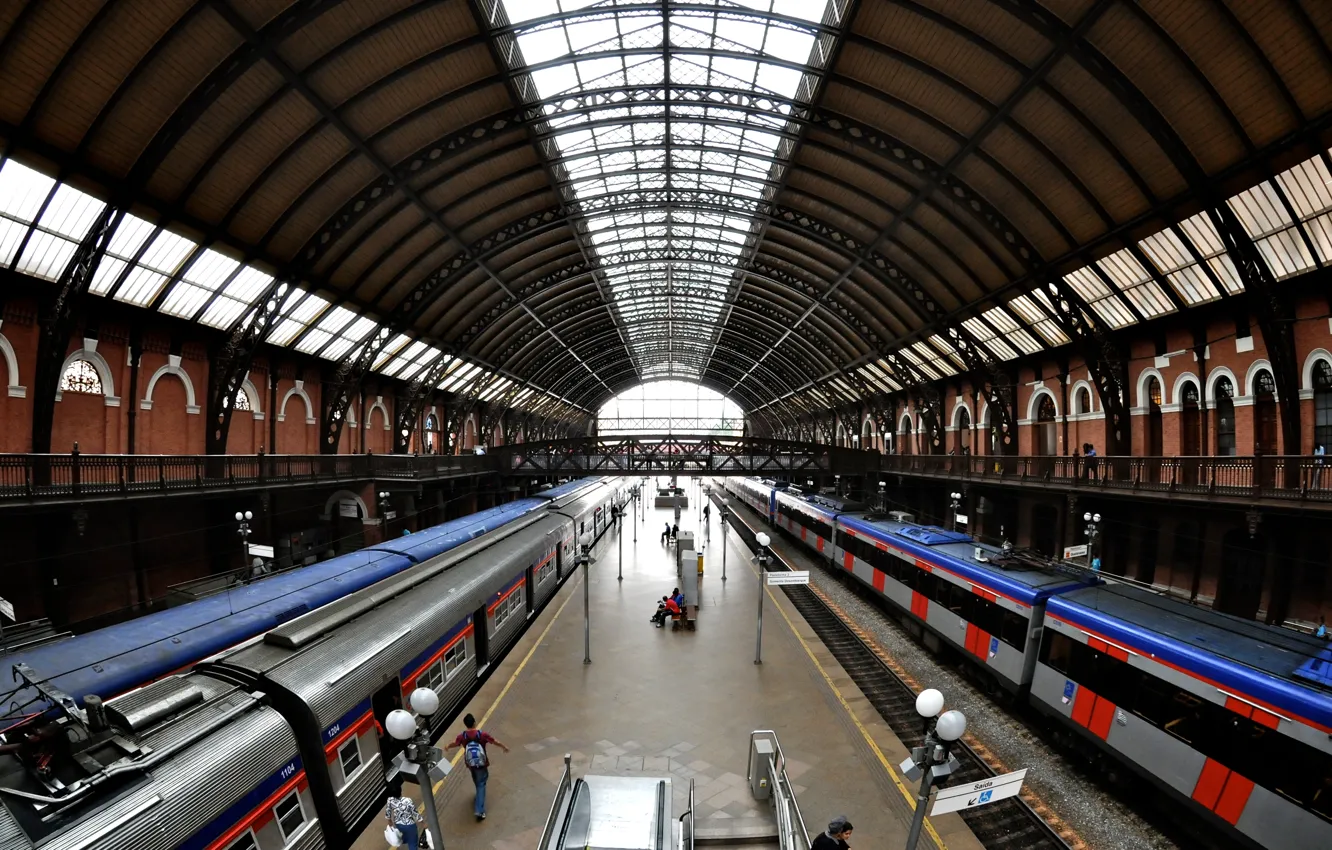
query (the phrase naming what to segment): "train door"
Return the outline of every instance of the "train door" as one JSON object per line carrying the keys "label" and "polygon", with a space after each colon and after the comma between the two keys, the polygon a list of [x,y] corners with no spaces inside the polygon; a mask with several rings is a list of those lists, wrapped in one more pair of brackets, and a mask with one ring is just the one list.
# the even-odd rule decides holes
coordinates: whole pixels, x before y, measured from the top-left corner
{"label": "train door", "polygon": [[[379,729],[386,729],[385,722],[389,712],[403,707],[402,687],[399,678],[395,677],[372,695],[372,712]],[[391,763],[392,759],[405,748],[406,744],[385,733],[379,736],[379,745],[385,766]]]}
{"label": "train door", "polygon": [[535,610],[536,604],[536,569],[535,564],[529,564],[525,572],[525,590],[526,612],[528,617],[532,616]]}
{"label": "train door", "polygon": [[482,605],[473,615],[473,635],[477,670],[479,675],[489,664],[488,631],[489,626],[486,606]]}

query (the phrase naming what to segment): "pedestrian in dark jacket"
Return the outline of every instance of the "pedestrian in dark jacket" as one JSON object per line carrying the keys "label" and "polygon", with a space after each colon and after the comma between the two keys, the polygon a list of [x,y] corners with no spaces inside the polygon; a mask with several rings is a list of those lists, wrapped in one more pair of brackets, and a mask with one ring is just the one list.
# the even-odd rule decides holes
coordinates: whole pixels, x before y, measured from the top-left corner
{"label": "pedestrian in dark jacket", "polygon": [[811,850],[847,850],[850,846],[847,840],[850,836],[853,828],[851,823],[843,816],[838,816],[829,823],[827,831],[816,837],[811,844]]}

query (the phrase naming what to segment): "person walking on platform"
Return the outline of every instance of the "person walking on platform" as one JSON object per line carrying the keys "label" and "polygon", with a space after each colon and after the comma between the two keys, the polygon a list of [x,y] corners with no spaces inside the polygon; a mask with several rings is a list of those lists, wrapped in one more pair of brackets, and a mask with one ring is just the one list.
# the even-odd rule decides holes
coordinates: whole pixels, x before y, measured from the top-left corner
{"label": "person walking on platform", "polygon": [[843,816],[838,816],[829,823],[827,831],[817,836],[811,843],[811,850],[847,850],[850,846],[847,840],[852,833],[852,824]]}
{"label": "person walking on platform", "polygon": [[486,818],[485,802],[489,763],[487,745],[494,744],[507,753],[511,752],[508,747],[484,731],[476,728],[476,721],[472,713],[467,713],[464,718],[465,730],[456,737],[455,741],[447,746],[446,750],[462,747],[465,764],[470,771],[476,790],[474,812],[476,819],[480,821]]}
{"label": "person walking on platform", "polygon": [[386,805],[386,818],[390,828],[397,830],[401,840],[401,846],[413,850],[419,850],[419,824],[422,818],[414,800],[402,795],[402,781],[398,780],[393,783]]}
{"label": "person walking on platform", "polygon": [[705,505],[703,509],[704,524],[707,525],[710,520],[710,505]]}

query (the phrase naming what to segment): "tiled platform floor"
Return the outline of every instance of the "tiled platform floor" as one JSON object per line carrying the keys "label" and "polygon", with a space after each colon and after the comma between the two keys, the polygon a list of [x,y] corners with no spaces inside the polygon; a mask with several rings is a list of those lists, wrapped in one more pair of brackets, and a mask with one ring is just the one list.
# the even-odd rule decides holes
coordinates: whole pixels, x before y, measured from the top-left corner
{"label": "tiled platform floor", "polygon": [[[675,586],[674,552],[659,545],[659,529],[672,512],[649,508],[635,544],[630,526],[623,528],[623,582],[616,580],[619,541],[609,534],[598,547],[590,584],[592,664],[583,665],[582,579],[570,580],[468,706],[487,730],[513,749],[508,755],[493,747],[487,821],[477,823],[472,816],[473,787],[462,764],[435,789],[448,850],[535,850],[567,752],[573,754],[574,773],[672,776],[676,817],[684,811],[689,779],[694,780],[699,830],[770,819],[769,802],[752,800],[745,779],[749,734],[757,728],[777,731],[811,838],[835,815],[846,814],[856,826],[853,848],[901,848],[910,818],[907,799],[888,770],[907,756],[904,749],[777,588],[765,598],[763,665],[754,664],[757,580],[745,548],[729,534],[728,582],[721,581],[721,538],[714,512],[697,632],[653,628],[648,622],[656,600]],[[956,815],[932,823],[949,850],[973,850],[980,846]],[[381,821],[353,845],[359,850],[383,847]],[[684,512],[681,528],[697,529],[697,513]],[[449,741],[462,728],[460,719],[445,736]]]}

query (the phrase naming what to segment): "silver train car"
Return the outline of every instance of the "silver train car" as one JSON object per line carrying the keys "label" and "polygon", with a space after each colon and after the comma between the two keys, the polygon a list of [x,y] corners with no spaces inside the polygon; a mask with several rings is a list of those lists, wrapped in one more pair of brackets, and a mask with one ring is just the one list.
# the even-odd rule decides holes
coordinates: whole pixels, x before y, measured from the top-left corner
{"label": "silver train car", "polygon": [[[611,527],[612,507],[625,503],[626,487],[600,481],[514,522],[201,662],[193,672],[166,678],[106,703],[105,715],[55,695],[67,712],[60,722],[8,733],[0,744],[0,847],[21,850],[173,850],[344,850],[376,818],[386,790],[385,767],[402,745],[381,733],[383,719],[419,685],[437,690],[442,707],[432,718],[433,732],[447,724],[471,691],[572,571],[578,538],[598,539]],[[27,735],[54,738],[60,746],[35,747]]]}

